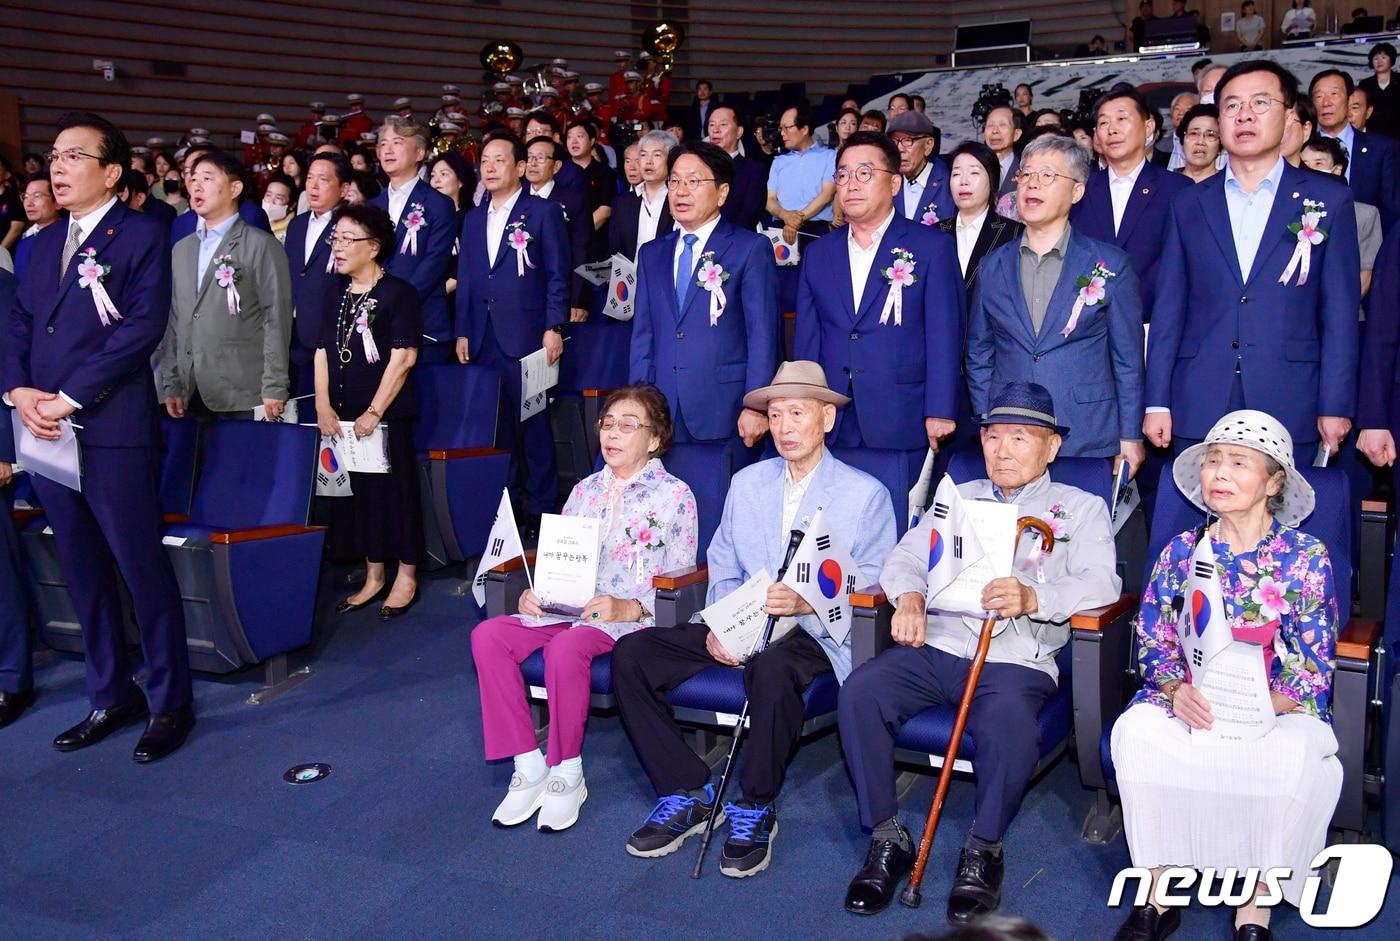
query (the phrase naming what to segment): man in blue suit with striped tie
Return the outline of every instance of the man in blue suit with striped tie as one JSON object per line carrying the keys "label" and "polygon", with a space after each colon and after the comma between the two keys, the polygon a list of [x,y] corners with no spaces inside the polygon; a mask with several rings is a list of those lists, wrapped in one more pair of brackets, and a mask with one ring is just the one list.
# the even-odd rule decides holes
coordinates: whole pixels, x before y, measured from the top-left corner
{"label": "man in blue suit with striped tie", "polygon": [[[91,713],[53,741],[57,750],[71,751],[95,744],[126,724],[149,719],[133,756],[140,764],[162,758],[181,746],[195,723],[182,604],[173,569],[162,543],[162,517],[157,493],[155,399],[150,360],[165,332],[172,297],[168,230],[156,220],[122,206],[115,195],[131,156],[123,134],[97,115],[73,112],[60,120],[50,164],[56,201],[70,213],[66,224],[41,231],[8,323],[9,333],[1,383],[28,435],[58,441],[62,422],[74,418],[82,461],[81,492],[36,475],[35,490],[54,534],[60,564],[82,628]],[[129,591],[145,657],[145,693],[132,683],[117,578],[119,572]]]}
{"label": "man in blue suit with striped tie", "polygon": [[564,352],[562,333],[569,320],[570,245],[563,211],[557,203],[524,193],[521,183],[526,164],[526,146],[515,136],[502,134],[488,141],[482,151],[480,173],[487,198],[467,215],[462,227],[457,279],[455,326],[457,360],[462,363],[475,362],[498,369],[505,386],[497,435],[513,452],[508,478],[513,484],[522,461],[526,469],[525,499],[514,504],[525,509],[526,542],[542,514],[553,511],[557,498],[554,442],[548,415],[542,412],[520,422],[522,387],[519,359],[543,347],[552,363]]}
{"label": "man in blue suit with striped tie", "polygon": [[675,425],[677,442],[732,440],[737,433],[747,447],[755,444],[767,431],[767,416],[742,406],[744,392],[766,384],[777,364],[777,271],[770,242],[758,233],[743,230],[721,219],[720,208],[728,196],[734,173],[732,161],[723,150],[705,141],[676,146],[669,154],[668,203],[679,228],[644,245],[637,255],[638,280],[629,372],[636,380],[654,383],[667,397]]}
{"label": "man in blue suit with striped tie", "polygon": [[1336,455],[1356,409],[1360,294],[1359,249],[1353,199],[1347,187],[1334,177],[1288,165],[1280,154],[1286,116],[1300,93],[1293,73],[1269,60],[1250,60],[1232,65],[1216,86],[1222,142],[1229,159],[1224,171],[1189,189],[1173,202],[1159,269],[1159,282],[1173,286],[1157,296],[1148,346],[1144,431],[1150,443],[1179,451],[1202,439],[1222,414],[1245,407],[1268,411],[1288,428],[1300,462],[1310,463],[1320,440]]}
{"label": "man in blue suit with striped tie", "polygon": [[454,243],[457,237],[456,208],[450,198],[434,190],[418,173],[428,153],[429,141],[426,129],[407,119],[391,114],[378,131],[376,155],[389,180],[383,191],[371,202],[388,213],[396,228],[396,244],[385,271],[413,284],[421,300],[424,337],[418,363],[448,362],[451,355],[452,316],[446,297],[446,282],[451,266]]}
{"label": "man in blue suit with striped tie", "polygon": [[314,353],[319,343],[322,321],[340,300],[344,278],[335,271],[328,242],[334,214],[348,192],[352,174],[348,161],[339,153],[327,152],[312,156],[306,170],[306,193],[310,211],[297,214],[288,225],[284,245],[289,261],[294,320],[289,362],[294,397],[314,393]]}

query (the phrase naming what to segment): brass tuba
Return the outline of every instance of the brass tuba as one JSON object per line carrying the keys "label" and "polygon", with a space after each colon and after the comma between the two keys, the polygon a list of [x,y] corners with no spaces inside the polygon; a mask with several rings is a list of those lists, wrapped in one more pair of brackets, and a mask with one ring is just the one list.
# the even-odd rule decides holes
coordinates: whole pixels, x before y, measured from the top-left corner
{"label": "brass tuba", "polygon": [[663,20],[644,32],[642,39],[643,46],[647,51],[658,57],[660,69],[665,74],[674,67],[674,55],[684,41],[685,35],[684,27],[672,20]]}
{"label": "brass tuba", "polygon": [[480,61],[485,69],[502,79],[517,67],[522,60],[522,53],[519,45],[507,40],[497,40],[486,43],[482,48],[480,54]]}

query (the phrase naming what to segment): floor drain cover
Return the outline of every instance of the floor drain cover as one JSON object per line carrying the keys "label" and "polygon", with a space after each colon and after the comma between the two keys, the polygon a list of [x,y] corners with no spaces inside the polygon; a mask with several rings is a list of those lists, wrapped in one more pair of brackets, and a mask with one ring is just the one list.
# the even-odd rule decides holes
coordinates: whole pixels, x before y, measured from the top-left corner
{"label": "floor drain cover", "polygon": [[322,763],[296,765],[284,773],[283,778],[285,782],[298,785],[318,782],[328,776],[332,770],[330,765]]}

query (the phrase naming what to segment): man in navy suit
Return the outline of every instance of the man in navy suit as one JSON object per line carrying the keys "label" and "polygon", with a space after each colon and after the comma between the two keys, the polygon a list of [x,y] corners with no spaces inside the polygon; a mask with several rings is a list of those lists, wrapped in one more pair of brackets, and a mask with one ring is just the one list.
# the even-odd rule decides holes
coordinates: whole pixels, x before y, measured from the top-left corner
{"label": "man in navy suit", "polygon": [[522,387],[519,359],[543,347],[552,363],[563,354],[562,331],[569,318],[569,242],[562,210],[556,203],[523,193],[521,181],[527,163],[524,144],[512,136],[497,136],[483,146],[480,174],[487,198],[467,215],[461,231],[457,279],[455,326],[457,359],[462,363],[473,361],[498,369],[505,385],[498,435],[511,443],[513,465],[507,476],[513,483],[522,460],[527,472],[525,500],[526,530],[535,527],[540,514],[552,511],[556,501],[554,441],[548,415],[540,412],[523,422],[519,421]]}
{"label": "man in navy suit", "polygon": [[289,358],[293,395],[298,397],[314,393],[314,356],[324,318],[335,310],[344,289],[344,279],[334,270],[328,238],[332,230],[332,218],[348,193],[353,172],[344,156],[335,152],[323,152],[312,157],[307,165],[305,191],[310,211],[295,215],[288,226],[284,244],[291,274],[291,291],[293,306],[293,332]]}
{"label": "man in navy suit", "polygon": [[950,187],[948,167],[936,157],[937,141],[935,127],[923,113],[911,110],[899,114],[891,122],[886,132],[898,149],[900,160],[898,179],[900,184],[893,198],[895,208],[903,218],[928,226],[936,226],[940,220],[952,217],[955,209]]}
{"label": "man in navy suit", "polygon": [[555,202],[563,211],[570,244],[569,268],[571,275],[570,304],[570,322],[584,322],[593,303],[594,286],[574,271],[588,261],[589,244],[593,231],[592,216],[587,207],[587,197],[585,192],[560,186],[556,175],[565,162],[572,163],[564,146],[552,137],[542,136],[526,141],[527,153],[526,177],[530,195]]}
{"label": "man in navy suit", "polygon": [[733,163],[721,149],[705,141],[680,145],[669,153],[668,201],[679,228],[644,245],[637,255],[638,280],[629,373],[634,379],[655,384],[668,398],[678,442],[732,440],[736,431],[746,446],[753,446],[768,430],[767,416],[742,404],[745,391],[767,384],[777,364],[777,271],[770,242],[758,233],[744,231],[724,221],[719,213],[733,182]]}
{"label": "man in navy suit", "polygon": [[765,214],[766,192],[766,171],[760,163],[740,153],[739,143],[745,129],[736,108],[727,104],[717,104],[710,112],[708,127],[708,141],[726,151],[734,163],[735,177],[728,197],[721,207],[721,218],[743,229],[754,230]]}
{"label": "man in navy suit", "polygon": [[[0,406],[0,512],[4,518],[0,520],[0,596],[5,600],[0,606],[0,729],[16,721],[33,702],[30,650],[30,611],[18,536],[9,518],[11,504],[14,455],[10,410]],[[0,268],[0,326],[7,325],[9,312],[16,295],[18,283],[14,275]],[[7,343],[6,330],[0,328],[0,363]]]}
{"label": "man in navy suit", "polygon": [[1175,194],[1192,185],[1191,179],[1153,165],[1145,157],[1156,135],[1156,118],[1140,92],[1127,87],[1106,93],[1096,104],[1095,144],[1108,169],[1091,173],[1083,197],[1071,211],[1071,221],[1076,230],[1095,239],[1115,245],[1126,252],[1139,279],[1143,312],[1150,314],[1155,295],[1157,266],[1170,203]]}
{"label": "man in navy suit", "polygon": [[1021,155],[1016,194],[1025,228],[1022,237],[985,257],[969,315],[967,369],[973,412],[984,415],[1007,382],[1032,382],[1049,389],[1063,421],[1074,429],[1061,450],[1066,456],[1125,457],[1133,474],[1146,457],[1140,431],[1143,411],[1143,332],[1138,282],[1126,253],[1111,245],[1090,238],[1070,226],[1070,207],[1082,197],[1092,158],[1089,152],[1069,138],[1047,135],[1030,142]]}
{"label": "man in navy suit", "polygon": [[636,190],[625,190],[614,199],[609,224],[609,242],[610,254],[620,253],[635,262],[643,245],[672,231],[674,227],[667,198],[668,153],[678,144],[670,134],[658,130],[645,133],[636,144],[642,181]]}
{"label": "man in navy suit", "polygon": [[[40,439],[59,440],[62,421],[75,417],[82,461],[82,492],[35,475],[34,486],[55,537],[59,559],[83,632],[90,715],[54,740],[55,748],[67,752],[95,744],[123,726],[150,717],[133,757],[143,764],[168,755],[182,744],[195,723],[181,596],[162,538],[162,517],[157,493],[155,399],[150,360],[163,336],[170,312],[171,276],[168,231],[153,219],[122,206],[115,195],[130,158],[129,145],[120,131],[95,114],[75,113],[60,119],[50,167],[55,197],[69,213],[68,223],[41,231],[10,317],[1,385],[28,433]],[[116,573],[127,586],[140,630],[147,679],[144,693],[132,683]]]}
{"label": "man in navy suit", "polygon": [[[1288,165],[1279,154],[1287,115],[1297,99],[1298,83],[1290,71],[1268,60],[1250,60],[1232,65],[1217,85],[1221,138],[1229,159],[1224,171],[1183,192],[1172,204],[1158,274],[1159,282],[1173,287],[1157,296],[1148,347],[1145,433],[1150,443],[1180,450],[1203,438],[1221,414],[1244,407],[1268,411],[1288,428],[1299,457],[1310,463],[1321,439],[1334,454],[1349,431],[1356,404],[1360,286],[1357,229],[1351,192],[1336,178]],[[1313,223],[1321,237],[1316,244],[1301,239],[1289,226]],[[1306,215],[1309,205],[1325,216]]]}
{"label": "man in navy suit", "polygon": [[[837,203],[848,225],[817,240],[807,248],[799,282],[794,344],[796,358],[820,362],[832,386],[853,400],[839,412],[830,442],[835,447],[874,447],[909,451],[921,463],[925,451],[954,431],[962,382],[964,299],[953,240],[940,230],[905,218],[888,200],[900,186],[900,152],[885,134],[857,131],[840,150],[836,174]],[[895,273],[895,261],[908,256],[911,283]],[[898,292],[898,313],[892,305]],[[905,112],[897,120],[918,112]]]}
{"label": "man in navy suit", "polygon": [[425,128],[393,114],[386,118],[378,133],[376,152],[379,164],[388,177],[388,184],[371,202],[387,212],[396,226],[396,244],[385,271],[413,283],[422,304],[424,338],[418,362],[445,362],[450,360],[452,319],[446,296],[446,280],[450,271],[453,249],[457,237],[456,208],[450,198],[434,190],[418,173],[430,146]]}
{"label": "man in navy suit", "polygon": [[1349,99],[1356,87],[1351,75],[1338,69],[1328,69],[1315,74],[1310,85],[1310,96],[1318,114],[1318,130],[1324,136],[1336,138],[1341,142],[1348,155],[1346,177],[1356,201],[1376,206],[1380,213],[1383,227],[1387,230],[1400,219],[1400,149],[1395,142],[1383,136],[1355,130],[1349,122]]}

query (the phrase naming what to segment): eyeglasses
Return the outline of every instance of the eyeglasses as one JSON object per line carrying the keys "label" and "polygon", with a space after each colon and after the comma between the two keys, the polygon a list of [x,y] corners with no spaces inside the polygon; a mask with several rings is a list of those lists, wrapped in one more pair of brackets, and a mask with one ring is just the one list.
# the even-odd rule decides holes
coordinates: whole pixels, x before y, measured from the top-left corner
{"label": "eyeglasses", "polygon": [[1213,141],[1218,140],[1219,136],[1218,131],[1198,129],[1199,130],[1190,130],[1185,133],[1184,137],[1187,139],[1193,139],[1207,141]]}
{"label": "eyeglasses", "polygon": [[373,240],[372,237],[356,237],[335,233],[331,233],[325,240],[327,245],[333,246],[339,244],[346,245],[354,243]]}
{"label": "eyeglasses", "polygon": [[[1250,111],[1256,115],[1262,115],[1267,113],[1275,103],[1282,105],[1284,101],[1280,99],[1274,98],[1264,93],[1253,96],[1247,100]],[[1220,106],[1220,115],[1229,118],[1233,118],[1240,114],[1245,104],[1245,100],[1234,98]]]}
{"label": "eyeglasses", "polygon": [[930,139],[930,135],[914,135],[916,136],[895,138],[891,139],[897,149],[902,150],[912,147],[916,141]]}
{"label": "eyeglasses", "polygon": [[795,130],[799,125],[793,124],[787,124],[789,125],[780,124],[779,127],[780,131],[784,131]]}
{"label": "eyeglasses", "polygon": [[536,154],[527,156],[526,163],[530,165],[540,165],[555,162],[556,158],[552,155],[547,155]]}
{"label": "eyeglasses", "polygon": [[77,148],[72,148],[64,151],[52,150],[45,155],[48,165],[60,165],[68,167],[76,166],[83,158],[96,160],[100,162],[104,159],[99,156],[86,153]]}
{"label": "eyeglasses", "polygon": [[833,179],[837,186],[843,187],[848,185],[852,177],[863,184],[871,181],[875,173],[883,173],[893,175],[893,171],[874,167],[869,164],[860,164],[853,170],[844,167],[837,170],[833,175]]}
{"label": "eyeglasses", "polygon": [[1019,185],[1027,185],[1034,180],[1042,186],[1047,187],[1051,186],[1058,177],[1069,180],[1073,183],[1084,182],[1075,177],[1058,173],[1047,168],[1038,171],[1028,170],[1018,170],[1014,178]]}
{"label": "eyeglasses", "polygon": [[716,182],[716,178],[702,178],[693,176],[683,179],[672,177],[667,180],[668,189],[673,189],[685,191],[695,191],[704,183]]}
{"label": "eyeglasses", "polygon": [[633,435],[638,429],[652,427],[631,416],[626,416],[619,418],[608,416],[598,420],[598,429],[604,432],[616,429],[625,435]]}

